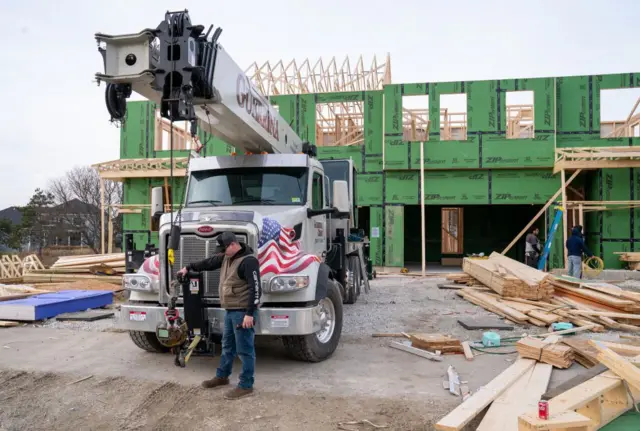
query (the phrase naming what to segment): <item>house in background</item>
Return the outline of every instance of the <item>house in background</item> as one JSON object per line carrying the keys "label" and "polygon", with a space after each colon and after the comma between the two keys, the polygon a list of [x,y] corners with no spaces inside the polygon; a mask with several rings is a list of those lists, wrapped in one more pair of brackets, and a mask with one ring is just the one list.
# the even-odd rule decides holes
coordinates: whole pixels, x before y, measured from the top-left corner
{"label": "house in background", "polygon": [[[45,209],[38,215],[37,232],[32,237],[25,240],[21,247],[23,251],[30,251],[50,246],[91,247],[99,241],[99,221],[100,217],[99,210],[96,206],[83,202],[78,199],[73,199],[67,202]],[[23,215],[18,207],[13,206],[0,211],[0,219],[8,219],[15,228],[21,224]],[[3,246],[0,245],[0,252]]]}

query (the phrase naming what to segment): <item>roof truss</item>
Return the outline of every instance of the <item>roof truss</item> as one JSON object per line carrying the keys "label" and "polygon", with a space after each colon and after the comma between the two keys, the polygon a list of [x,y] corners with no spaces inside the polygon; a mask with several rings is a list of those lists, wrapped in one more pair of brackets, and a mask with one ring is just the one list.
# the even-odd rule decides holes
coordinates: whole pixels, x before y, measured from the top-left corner
{"label": "roof truss", "polygon": [[295,60],[285,63],[282,59],[274,63],[268,62],[261,64],[254,62],[245,72],[259,90],[266,96],[317,93],[380,90],[387,84],[391,84],[391,69],[390,56],[388,53],[384,62],[379,62],[375,55],[367,68],[361,55],[354,63],[347,56],[341,63],[334,57],[326,63],[321,58],[314,63],[306,59],[300,63]]}

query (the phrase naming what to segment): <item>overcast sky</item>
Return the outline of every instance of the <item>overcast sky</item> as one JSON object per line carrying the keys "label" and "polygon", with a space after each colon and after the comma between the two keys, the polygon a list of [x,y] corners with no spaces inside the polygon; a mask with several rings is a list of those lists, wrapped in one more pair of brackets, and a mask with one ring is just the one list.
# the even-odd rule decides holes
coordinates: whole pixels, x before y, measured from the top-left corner
{"label": "overcast sky", "polygon": [[[36,187],[46,187],[49,180],[74,167],[112,160],[119,158],[119,131],[111,125],[104,103],[104,86],[98,88],[93,81],[95,72],[102,71],[102,63],[93,36],[95,32],[118,33],[137,32],[147,27],[157,27],[166,10],[189,9],[193,22],[207,26],[212,23],[223,28],[220,42],[243,69],[255,61],[365,55],[365,61],[391,53],[393,82],[412,82],[469,80],[630,72],[640,72],[640,58],[635,51],[640,1],[540,0],[531,2],[459,0],[450,3],[428,0],[344,0],[194,1],[132,0],[86,1],[2,0],[0,4],[2,52],[0,63],[0,91],[2,95],[0,175],[0,207],[25,204]],[[623,117],[631,106],[622,108]]]}

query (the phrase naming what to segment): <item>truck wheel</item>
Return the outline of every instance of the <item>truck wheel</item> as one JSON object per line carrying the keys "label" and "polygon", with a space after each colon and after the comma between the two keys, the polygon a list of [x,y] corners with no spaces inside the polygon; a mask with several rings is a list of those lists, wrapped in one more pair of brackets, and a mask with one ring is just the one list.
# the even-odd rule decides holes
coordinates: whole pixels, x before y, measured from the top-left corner
{"label": "truck wheel", "polygon": [[339,288],[331,279],[328,286],[327,296],[319,302],[322,317],[321,322],[321,328],[318,332],[304,336],[286,336],[282,337],[284,346],[288,356],[294,359],[307,362],[320,362],[330,357],[337,347],[341,334],[343,314],[342,299]]}
{"label": "truck wheel", "polygon": [[344,302],[346,304],[356,304],[359,292],[358,291],[358,287],[360,283],[360,275],[359,258],[356,256],[348,256],[348,269],[352,272],[353,280],[353,285],[347,285],[345,291],[346,289],[346,296]]}
{"label": "truck wheel", "polygon": [[167,347],[163,346],[158,340],[155,333],[151,332],[133,331],[129,331],[130,337],[136,346],[146,351],[154,353],[166,353],[171,350]]}

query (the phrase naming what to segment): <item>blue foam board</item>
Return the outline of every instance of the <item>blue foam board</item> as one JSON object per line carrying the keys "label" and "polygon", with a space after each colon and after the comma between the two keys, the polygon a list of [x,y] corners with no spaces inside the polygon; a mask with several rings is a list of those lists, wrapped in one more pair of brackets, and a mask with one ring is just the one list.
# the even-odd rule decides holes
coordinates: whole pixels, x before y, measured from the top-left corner
{"label": "blue foam board", "polygon": [[113,291],[100,291],[69,290],[52,293],[42,294],[23,299],[13,300],[0,302],[0,320],[32,321],[45,319],[53,317],[63,313],[82,311],[87,309],[103,307],[113,303]]}

